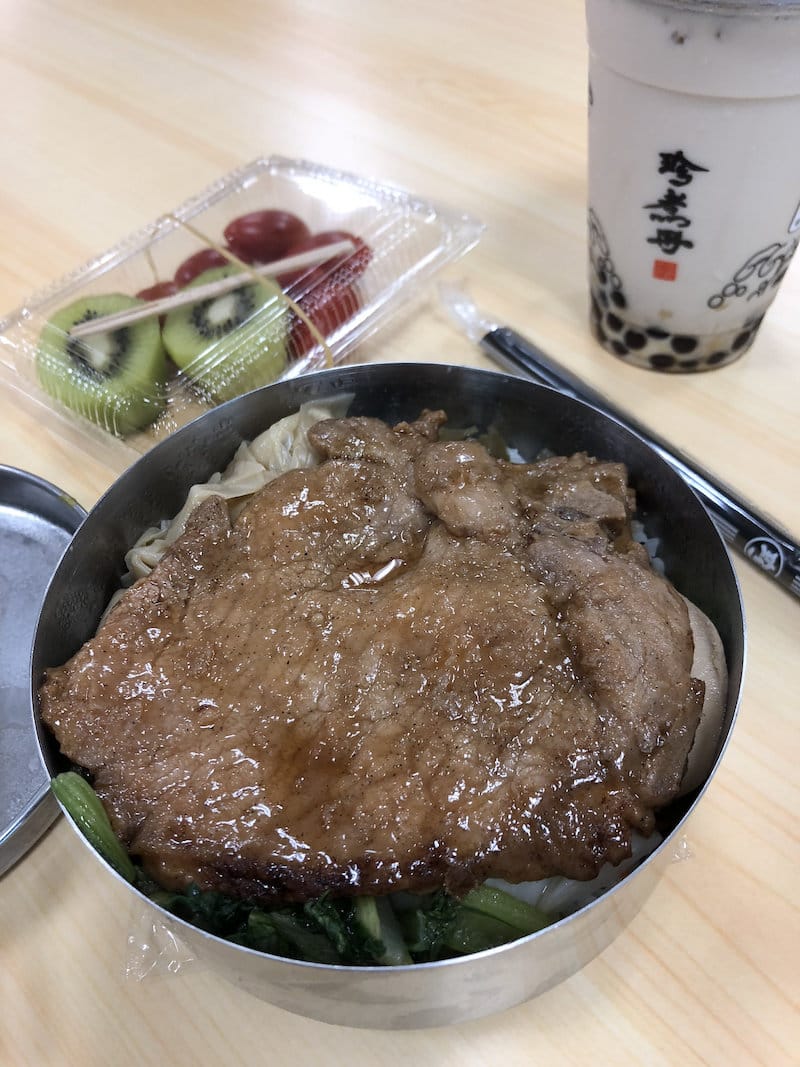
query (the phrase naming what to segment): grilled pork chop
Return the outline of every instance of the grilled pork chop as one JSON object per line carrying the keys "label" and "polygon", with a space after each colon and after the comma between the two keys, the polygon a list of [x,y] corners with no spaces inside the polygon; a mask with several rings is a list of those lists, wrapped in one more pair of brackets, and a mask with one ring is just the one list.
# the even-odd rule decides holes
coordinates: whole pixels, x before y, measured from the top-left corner
{"label": "grilled pork chop", "polygon": [[520,465],[495,460],[476,442],[438,442],[442,413],[428,413],[415,423],[390,428],[376,419],[356,418],[319,422],[309,434],[321,465],[285,473],[259,491],[232,525],[221,497],[201,503],[161,564],[124,594],[94,637],[64,666],[48,671],[41,689],[42,713],[69,758],[89,770],[117,833],[151,876],[169,889],[197,885],[271,903],[445,886],[457,894],[489,876],[519,882],[557,874],[584,880],[629,854],[631,831],[651,832],[655,810],[676,796],[698,721],[703,687],[690,676],[693,646],[686,606],[630,537],[631,496],[624,467],[579,455]]}

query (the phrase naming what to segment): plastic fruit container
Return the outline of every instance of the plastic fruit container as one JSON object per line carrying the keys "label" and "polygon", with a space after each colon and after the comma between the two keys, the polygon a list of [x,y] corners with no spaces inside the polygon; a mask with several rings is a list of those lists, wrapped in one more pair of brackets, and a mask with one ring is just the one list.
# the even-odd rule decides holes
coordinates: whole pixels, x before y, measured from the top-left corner
{"label": "plastic fruit container", "polygon": [[[15,385],[47,407],[49,415],[107,448],[111,442],[140,454],[196,416],[246,391],[341,361],[419,294],[432,277],[478,242],[483,226],[476,220],[393,187],[313,163],[274,157],[259,159],[219,179],[211,187],[37,294],[0,322],[0,358]],[[197,291],[197,298],[169,311],[79,337],[73,331],[111,313],[139,314],[140,304],[164,297],[188,298]],[[301,268],[263,276],[258,267],[311,249],[322,258],[329,243],[350,239],[354,250]],[[207,296],[205,286],[233,285],[225,294]]]}

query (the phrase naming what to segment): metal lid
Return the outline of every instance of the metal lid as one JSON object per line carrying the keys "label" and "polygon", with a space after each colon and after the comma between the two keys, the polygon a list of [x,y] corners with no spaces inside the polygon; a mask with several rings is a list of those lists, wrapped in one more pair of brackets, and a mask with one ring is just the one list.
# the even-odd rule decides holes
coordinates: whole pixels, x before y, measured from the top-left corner
{"label": "metal lid", "polygon": [[86,514],[77,502],[54,486],[30,473],[0,465],[0,876],[29,849],[58,815],[58,808],[49,791],[49,780],[39,757],[30,703],[30,665],[33,637],[44,594],[58,562]]}
{"label": "metal lid", "polygon": [[800,13],[800,0],[643,0],[643,2],[659,6],[666,6],[686,11],[706,13],[723,16],[732,15],[753,15],[792,16]]}

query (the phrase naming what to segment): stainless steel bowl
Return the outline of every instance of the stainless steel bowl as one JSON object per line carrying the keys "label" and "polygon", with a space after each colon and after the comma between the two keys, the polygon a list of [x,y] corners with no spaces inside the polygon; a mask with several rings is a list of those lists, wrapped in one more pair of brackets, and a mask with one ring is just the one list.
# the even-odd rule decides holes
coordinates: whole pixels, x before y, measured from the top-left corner
{"label": "stainless steel bowl", "polygon": [[[94,507],[74,538],[50,584],[40,617],[32,656],[32,702],[42,757],[51,775],[64,768],[56,744],[38,716],[37,686],[45,667],[64,663],[95,631],[100,615],[121,580],[125,552],[143,530],[178,512],[190,486],[225,466],[238,446],[309,400],[352,392],[351,414],[370,414],[394,421],[416,417],[423,408],[445,408],[453,425],[493,427],[528,460],[545,448],[561,454],[582,450],[627,464],[648,533],[661,539],[660,555],[675,586],[710,616],[722,636],[730,674],[728,705],[713,776],[731,732],[740,694],[745,646],[743,611],[738,583],[724,544],[698,499],[671,468],[636,436],[591,407],[524,380],[470,368],[420,363],[359,366],[317,373],[261,389],[216,408],[162,442],[126,471]],[[267,1001],[297,1013],[328,1022],[371,1028],[416,1028],[449,1024],[500,1011],[537,995],[582,967],[614,939],[641,907],[669,861],[686,820],[702,797],[703,789],[673,805],[666,815],[671,832],[646,862],[611,891],[573,915],[540,932],[503,947],[465,958],[399,968],[329,966],[291,961],[246,949],[205,933],[162,910],[137,891],[141,904],[222,976]]]}

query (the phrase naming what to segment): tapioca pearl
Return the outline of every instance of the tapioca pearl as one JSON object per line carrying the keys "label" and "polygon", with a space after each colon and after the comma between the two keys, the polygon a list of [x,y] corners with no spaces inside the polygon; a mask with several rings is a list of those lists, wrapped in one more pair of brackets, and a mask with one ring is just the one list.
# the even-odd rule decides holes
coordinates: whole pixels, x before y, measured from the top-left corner
{"label": "tapioca pearl", "polygon": [[674,367],[677,362],[674,355],[667,353],[657,353],[649,356],[649,362],[652,367],[656,369],[668,369]]}
{"label": "tapioca pearl", "polygon": [[615,353],[620,356],[626,356],[629,354],[629,350],[623,342],[615,339],[611,341],[611,347],[614,352]]}
{"label": "tapioca pearl", "polygon": [[730,356],[730,352],[721,350],[719,350],[709,355],[705,361],[706,365],[713,366],[718,365]]}
{"label": "tapioca pearl", "polygon": [[701,365],[701,361],[698,359],[692,359],[688,360],[680,360],[680,368],[683,370],[695,370]]}
{"label": "tapioca pearl", "polygon": [[647,346],[648,340],[645,334],[636,330],[628,329],[623,336],[623,340],[629,349],[639,350]]}
{"label": "tapioca pearl", "polygon": [[597,279],[600,285],[605,285],[607,281],[607,275],[606,271],[602,269],[597,269]]}
{"label": "tapioca pearl", "polygon": [[609,301],[608,296],[604,289],[599,291],[598,296],[599,301],[603,308],[608,308]]}
{"label": "tapioca pearl", "polygon": [[665,339],[670,336],[668,332],[658,327],[650,327],[645,330],[648,336],[655,339]]}
{"label": "tapioca pearl", "polygon": [[687,354],[695,350],[698,343],[697,338],[687,335],[677,335],[672,337],[671,344],[673,351],[680,354]]}
{"label": "tapioca pearl", "polygon": [[611,292],[611,302],[619,309],[623,309],[627,307],[627,302],[623,293],[620,289],[616,289]]}
{"label": "tapioca pearl", "polygon": [[732,350],[737,351],[744,347],[750,340],[753,335],[753,331],[747,330],[738,334],[732,343]]}
{"label": "tapioca pearl", "polygon": [[621,331],[624,327],[624,321],[612,312],[608,312],[605,316],[605,322],[608,328],[616,332]]}

